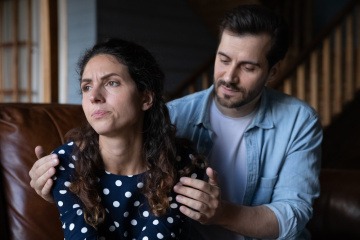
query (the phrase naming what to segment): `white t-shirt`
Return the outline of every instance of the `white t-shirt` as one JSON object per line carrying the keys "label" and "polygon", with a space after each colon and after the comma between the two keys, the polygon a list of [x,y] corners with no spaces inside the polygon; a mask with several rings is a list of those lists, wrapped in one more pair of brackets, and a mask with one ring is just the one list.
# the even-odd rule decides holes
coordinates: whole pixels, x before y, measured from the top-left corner
{"label": "white t-shirt", "polygon": [[215,135],[213,139],[213,147],[211,152],[209,161],[211,166],[218,172],[218,174],[222,195],[222,199],[235,203],[242,204],[247,180],[247,170],[246,147],[245,141],[243,141],[243,135],[245,130],[255,115],[255,111],[244,117],[234,118],[229,117],[222,114],[217,107],[214,101],[212,101],[210,111],[210,122]]}
{"label": "white t-shirt", "polygon": [[[209,157],[209,165],[215,169],[218,173],[219,187],[220,185],[222,199],[238,204],[242,204],[247,180],[247,170],[246,147],[245,143],[243,140],[243,134],[245,130],[255,116],[255,111],[244,117],[234,118],[229,117],[222,114],[217,107],[214,101],[212,100],[210,110],[210,122],[215,135],[213,139],[213,147]],[[211,227],[199,224],[196,224],[196,227],[200,232],[204,239],[216,239],[239,240],[243,240],[244,237],[235,233],[218,226],[211,226]]]}

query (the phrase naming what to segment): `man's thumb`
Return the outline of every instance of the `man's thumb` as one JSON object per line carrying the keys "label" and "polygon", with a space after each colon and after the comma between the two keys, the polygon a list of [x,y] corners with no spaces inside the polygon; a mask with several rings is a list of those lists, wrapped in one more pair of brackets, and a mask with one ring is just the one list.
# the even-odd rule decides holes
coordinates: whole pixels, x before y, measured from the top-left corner
{"label": "man's thumb", "polygon": [[218,186],[218,179],[217,172],[211,168],[209,166],[206,170],[206,173],[209,179],[208,178],[208,183],[215,186]]}
{"label": "man's thumb", "polygon": [[46,155],[42,146],[36,146],[35,149],[35,153],[38,159],[39,159],[45,156]]}

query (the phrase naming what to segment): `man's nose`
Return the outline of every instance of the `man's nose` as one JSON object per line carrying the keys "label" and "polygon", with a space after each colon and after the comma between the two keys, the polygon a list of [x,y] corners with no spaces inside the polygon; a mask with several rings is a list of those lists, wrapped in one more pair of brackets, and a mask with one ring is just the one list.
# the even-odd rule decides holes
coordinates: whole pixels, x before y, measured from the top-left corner
{"label": "man's nose", "polygon": [[239,77],[238,70],[236,66],[229,66],[226,71],[225,76],[224,74],[224,79],[225,81],[230,83],[234,83],[239,81]]}

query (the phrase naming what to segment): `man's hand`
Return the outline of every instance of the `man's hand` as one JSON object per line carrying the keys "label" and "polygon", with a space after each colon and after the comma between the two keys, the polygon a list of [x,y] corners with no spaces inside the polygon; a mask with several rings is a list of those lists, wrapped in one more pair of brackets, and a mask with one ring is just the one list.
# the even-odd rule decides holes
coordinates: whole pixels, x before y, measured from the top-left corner
{"label": "man's hand", "polygon": [[29,172],[29,175],[31,179],[30,185],[36,192],[40,196],[44,199],[49,202],[54,202],[51,194],[51,190],[53,183],[52,177],[53,177],[56,171],[55,168],[59,163],[59,160],[56,154],[45,155],[43,148],[40,146],[35,147],[35,153],[38,159],[34,164]]}
{"label": "man's hand", "polygon": [[200,180],[185,177],[181,178],[179,183],[174,186],[174,191],[180,195],[176,195],[176,200],[181,204],[180,211],[185,215],[192,219],[196,220],[203,224],[214,224],[244,236],[248,236],[256,238],[262,238],[270,239],[278,238],[279,234],[279,225],[275,214],[267,207],[262,205],[253,207],[249,206],[238,205],[221,200],[221,194],[220,189],[218,186],[217,174],[212,168],[207,168],[206,173],[209,178],[208,182]]}
{"label": "man's hand", "polygon": [[218,187],[217,174],[212,168],[207,168],[206,173],[209,178],[208,182],[203,181],[201,180],[184,177],[181,178],[179,183],[174,186],[174,191],[180,195],[175,196],[177,201],[184,206],[180,206],[180,211],[185,215],[193,219],[198,221],[203,224],[213,224],[218,216],[222,214],[221,199],[220,188]]}

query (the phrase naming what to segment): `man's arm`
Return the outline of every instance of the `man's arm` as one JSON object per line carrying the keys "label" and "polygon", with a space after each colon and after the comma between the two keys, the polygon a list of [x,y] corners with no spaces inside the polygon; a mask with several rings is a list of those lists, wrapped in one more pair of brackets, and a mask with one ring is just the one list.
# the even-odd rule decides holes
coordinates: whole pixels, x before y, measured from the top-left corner
{"label": "man's arm", "polygon": [[58,156],[55,154],[45,155],[43,148],[40,146],[35,147],[35,153],[38,159],[34,164],[29,172],[29,175],[31,179],[30,185],[36,192],[40,196],[44,199],[49,202],[54,202],[51,194],[51,190],[53,183],[52,177],[54,176],[56,171],[55,168],[59,163]]}
{"label": "man's arm", "polygon": [[179,194],[176,199],[180,204],[184,205],[180,207],[180,211],[187,216],[204,224],[215,224],[242,235],[258,238],[277,238],[279,235],[279,225],[275,215],[267,206],[258,206],[252,207],[232,204],[221,200],[220,190],[217,184],[217,179],[216,172],[209,167],[206,172],[209,178],[209,182],[188,178],[181,178],[179,183],[174,187],[174,191]]}

